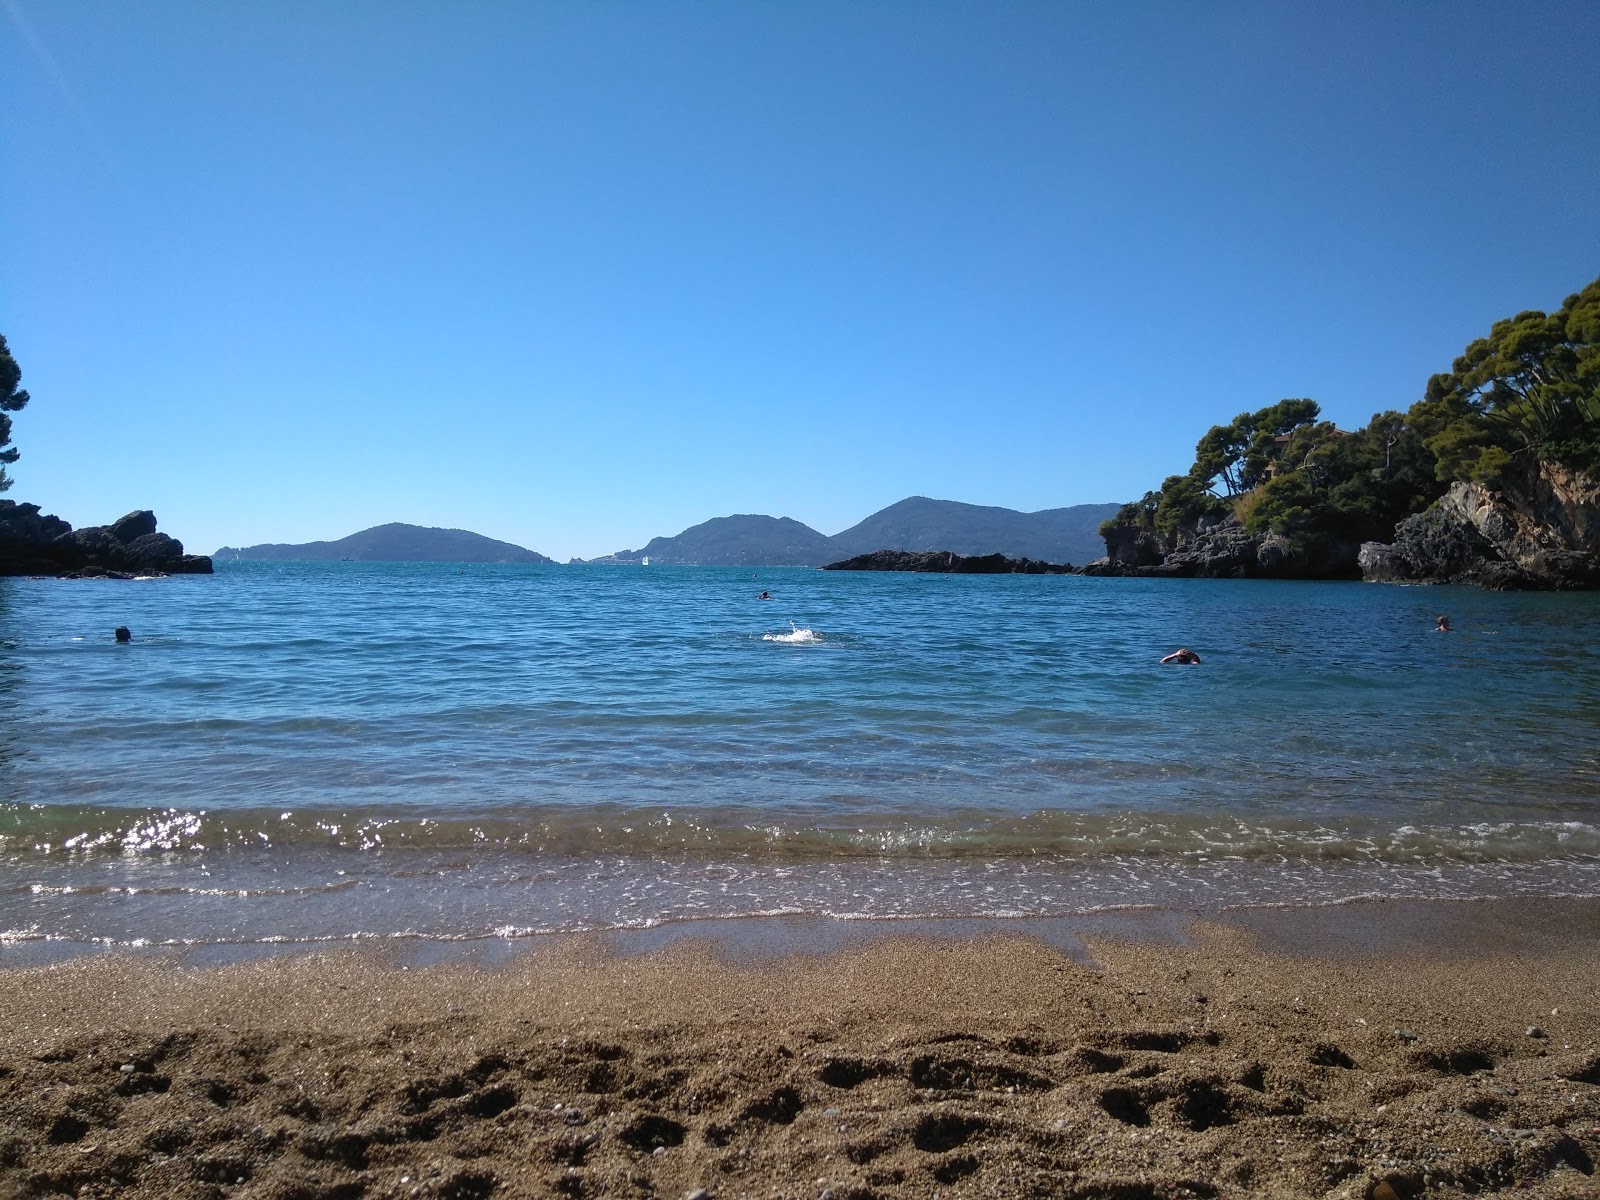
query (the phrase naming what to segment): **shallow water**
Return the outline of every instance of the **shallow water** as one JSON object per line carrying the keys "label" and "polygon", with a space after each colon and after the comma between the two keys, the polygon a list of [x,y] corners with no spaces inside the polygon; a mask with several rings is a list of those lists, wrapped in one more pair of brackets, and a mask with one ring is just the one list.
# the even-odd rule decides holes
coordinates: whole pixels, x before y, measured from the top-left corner
{"label": "shallow water", "polygon": [[[954,576],[731,569],[219,562],[217,575],[143,582],[0,580],[0,937],[10,940],[241,942],[400,935],[456,939],[782,912],[864,917],[1051,916],[1139,905],[1331,904],[1359,896],[1600,895],[1600,598],[1338,584]],[[1199,651],[1203,667],[1158,667],[1154,660],[1182,644]],[[114,625],[133,628],[133,645],[113,644]],[[1457,632],[1430,632],[1444,610]]]}

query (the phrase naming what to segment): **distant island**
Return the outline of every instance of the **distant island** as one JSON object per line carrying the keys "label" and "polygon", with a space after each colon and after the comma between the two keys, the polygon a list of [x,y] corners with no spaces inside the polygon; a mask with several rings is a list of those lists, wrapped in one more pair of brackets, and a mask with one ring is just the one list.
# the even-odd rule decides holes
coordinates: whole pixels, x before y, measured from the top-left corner
{"label": "distant island", "polygon": [[389,523],[354,533],[342,539],[295,544],[264,544],[239,548],[223,546],[214,553],[212,559],[282,561],[305,560],[343,560],[377,562],[550,563],[552,559],[531,550],[464,530],[424,527],[401,523]]}
{"label": "distant island", "polygon": [[671,537],[657,537],[638,550],[624,550],[589,562],[609,564],[704,565],[763,567],[788,566],[817,567],[862,555],[887,550],[979,556],[994,555],[1050,562],[1087,561],[1105,553],[1098,531],[1101,523],[1118,513],[1118,504],[1088,504],[1029,512],[914,496],[893,504],[831,538],[792,518],[745,514],[714,518]]}

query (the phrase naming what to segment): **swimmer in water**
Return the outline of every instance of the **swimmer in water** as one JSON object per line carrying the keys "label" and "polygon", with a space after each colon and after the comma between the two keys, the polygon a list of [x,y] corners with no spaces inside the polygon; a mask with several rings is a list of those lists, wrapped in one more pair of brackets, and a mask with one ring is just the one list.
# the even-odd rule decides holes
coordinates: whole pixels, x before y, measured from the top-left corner
{"label": "swimmer in water", "polygon": [[114,631],[114,636],[117,643],[122,644],[131,643],[132,639],[130,630],[125,626],[118,626]]}
{"label": "swimmer in water", "polygon": [[1438,615],[1434,632],[1451,632],[1452,630],[1450,617],[1447,615]]}
{"label": "swimmer in water", "polygon": [[755,598],[763,601],[772,599],[768,591],[764,591]]}
{"label": "swimmer in water", "polygon": [[1201,665],[1201,659],[1195,652],[1187,648],[1181,648],[1175,652],[1158,660],[1163,664],[1173,663],[1183,665]]}

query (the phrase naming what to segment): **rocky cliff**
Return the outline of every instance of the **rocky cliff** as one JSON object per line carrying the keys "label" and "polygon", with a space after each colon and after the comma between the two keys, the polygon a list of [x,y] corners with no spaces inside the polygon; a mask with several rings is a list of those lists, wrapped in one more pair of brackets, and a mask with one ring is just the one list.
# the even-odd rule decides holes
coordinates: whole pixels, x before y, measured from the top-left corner
{"label": "rocky cliff", "polygon": [[1359,577],[1357,544],[1335,540],[1302,546],[1272,532],[1250,533],[1233,517],[1202,519],[1193,528],[1182,528],[1169,537],[1150,527],[1120,521],[1109,529],[1105,538],[1108,555],[1081,567],[1082,574],[1108,576],[1235,578],[1350,579]]}
{"label": "rocky cliff", "polygon": [[1584,589],[1600,587],[1600,482],[1546,461],[1529,470],[1514,486],[1500,492],[1476,482],[1457,482],[1429,509],[1398,524],[1392,544],[1366,543],[1360,547],[1359,563],[1364,579],[1386,582],[1471,583],[1498,589]]}
{"label": "rocky cliff", "polygon": [[0,575],[38,575],[68,577],[120,577],[182,573],[211,573],[213,569],[210,557],[185,554],[181,542],[156,530],[156,518],[148,509],[134,512],[109,525],[77,529],[54,515],[42,515],[38,505],[0,500]]}

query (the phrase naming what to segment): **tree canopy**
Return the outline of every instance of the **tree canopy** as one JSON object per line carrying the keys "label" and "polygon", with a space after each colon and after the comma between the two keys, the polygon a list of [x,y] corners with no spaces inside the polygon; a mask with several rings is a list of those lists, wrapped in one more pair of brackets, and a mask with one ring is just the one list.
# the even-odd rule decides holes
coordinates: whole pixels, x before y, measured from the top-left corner
{"label": "tree canopy", "polygon": [[21,370],[9,349],[4,335],[0,335],[0,493],[10,489],[13,481],[4,467],[18,460],[19,450],[11,445],[12,414],[24,408],[30,399],[27,390],[20,390]]}
{"label": "tree canopy", "polygon": [[1504,488],[1539,461],[1552,461],[1589,474],[1600,472],[1600,282],[1598,278],[1552,314],[1530,311],[1494,323],[1488,335],[1471,343],[1448,372],[1431,377],[1422,398],[1406,412],[1376,413],[1367,426],[1350,433],[1320,419],[1320,407],[1310,399],[1288,399],[1211,428],[1197,443],[1194,463],[1186,474],[1167,477],[1161,488],[1124,507],[1111,523],[1142,525],[1169,536],[1208,517],[1236,516],[1252,533],[1268,529],[1298,539],[1388,540],[1398,521],[1431,505],[1453,480],[1475,480]]}
{"label": "tree canopy", "polygon": [[1551,314],[1530,310],[1494,323],[1487,337],[1472,342],[1449,371],[1431,377],[1423,399],[1409,414],[1435,456],[1440,477],[1500,483],[1519,458],[1547,459],[1593,474],[1600,466],[1600,282],[1598,278]]}

